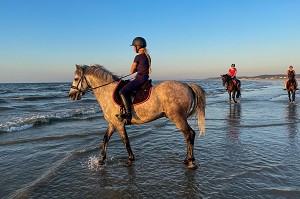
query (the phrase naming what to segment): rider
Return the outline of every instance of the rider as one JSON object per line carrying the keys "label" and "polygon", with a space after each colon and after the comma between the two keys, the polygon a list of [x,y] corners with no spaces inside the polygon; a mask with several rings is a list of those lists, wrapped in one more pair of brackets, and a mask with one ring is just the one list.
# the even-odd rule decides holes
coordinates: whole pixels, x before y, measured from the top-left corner
{"label": "rider", "polygon": [[286,90],[286,86],[287,82],[289,79],[290,78],[294,79],[296,84],[296,89],[299,90],[298,87],[298,83],[296,79],[296,73],[294,69],[293,71],[293,66],[291,66],[293,65],[289,66],[289,70],[287,70],[286,76],[286,80],[284,86],[284,90]]}
{"label": "rider", "polygon": [[131,95],[133,91],[137,90],[144,84],[148,81],[149,75],[150,73],[151,75],[151,59],[148,53],[146,48],[147,44],[145,39],[141,37],[136,37],[132,42],[132,46],[134,47],[134,51],[139,54],[134,58],[134,61],[131,67],[130,72],[132,74],[136,72],[137,72],[137,74],[134,79],[124,86],[119,92],[120,96],[121,96],[122,102],[125,108],[125,113],[116,115],[120,121],[122,121],[126,124],[130,124],[131,122],[132,117],[131,110]]}
{"label": "rider", "polygon": [[231,63],[231,67],[228,71],[228,74],[231,78],[233,80],[234,84],[236,84],[239,90],[239,85],[238,84],[239,82],[236,77],[237,70],[234,63],[232,65]]}

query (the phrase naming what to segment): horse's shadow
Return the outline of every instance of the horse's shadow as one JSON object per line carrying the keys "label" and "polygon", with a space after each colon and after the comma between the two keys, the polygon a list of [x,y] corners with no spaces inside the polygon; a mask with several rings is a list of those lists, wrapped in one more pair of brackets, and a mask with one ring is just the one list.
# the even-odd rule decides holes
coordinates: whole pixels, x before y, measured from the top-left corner
{"label": "horse's shadow", "polygon": [[292,139],[295,138],[296,135],[298,130],[298,121],[299,123],[297,108],[298,106],[295,104],[292,103],[288,105],[286,109],[286,120],[288,123],[287,129],[288,135],[288,137]]}
{"label": "horse's shadow", "polygon": [[227,132],[230,139],[231,140],[238,140],[240,132],[239,129],[241,127],[239,127],[241,119],[241,104],[237,103],[239,104],[229,104],[229,108],[227,120],[228,127],[228,131]]}

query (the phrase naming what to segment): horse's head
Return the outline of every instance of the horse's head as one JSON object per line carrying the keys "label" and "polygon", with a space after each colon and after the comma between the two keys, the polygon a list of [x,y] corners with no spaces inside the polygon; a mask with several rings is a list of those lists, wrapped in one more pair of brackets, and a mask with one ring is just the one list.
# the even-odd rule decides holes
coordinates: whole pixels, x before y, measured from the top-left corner
{"label": "horse's head", "polygon": [[71,88],[69,92],[69,98],[72,100],[80,100],[83,95],[85,94],[89,87],[89,85],[86,78],[84,74],[84,70],[80,65],[76,65],[76,70],[74,80],[72,84]]}
{"label": "horse's head", "polygon": [[226,74],[222,74],[224,75],[220,75],[222,79],[223,85],[224,87],[225,85],[225,84],[228,80],[228,75]]}

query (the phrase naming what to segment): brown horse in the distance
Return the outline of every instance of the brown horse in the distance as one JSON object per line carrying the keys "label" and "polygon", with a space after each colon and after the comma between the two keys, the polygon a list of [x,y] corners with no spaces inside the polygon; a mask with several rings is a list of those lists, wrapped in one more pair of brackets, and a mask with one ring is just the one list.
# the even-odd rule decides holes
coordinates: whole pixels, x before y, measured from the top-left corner
{"label": "brown horse in the distance", "polygon": [[289,101],[292,102],[296,101],[295,100],[295,94],[297,89],[296,85],[296,81],[295,78],[291,77],[290,76],[286,84],[286,88],[288,92]]}
{"label": "brown horse in the distance", "polygon": [[231,102],[231,97],[232,99],[235,103],[237,103],[236,98],[239,98],[241,94],[240,91],[240,86],[241,84],[239,80],[235,80],[237,81],[237,84],[234,83],[232,79],[228,74],[221,75],[222,78],[223,85],[224,87],[226,83],[227,84],[227,88],[229,96],[229,102]]}
{"label": "brown horse in the distance", "polygon": [[[152,87],[151,95],[147,101],[141,104],[132,107],[132,125],[146,123],[162,117],[166,117],[170,119],[183,134],[187,145],[187,153],[183,163],[187,165],[189,169],[196,169],[197,167],[194,156],[194,148],[195,132],[190,126],[187,121],[188,118],[197,113],[198,115],[198,125],[200,132],[200,136],[204,132],[205,124],[205,113],[206,99],[204,90],[199,86],[195,84],[187,84],[176,81],[165,81]],[[102,150],[99,161],[100,165],[104,164],[106,157],[107,144],[115,130],[118,131],[128,152],[128,160],[125,166],[130,166],[135,159],[133,152],[132,152],[128,136],[123,122],[119,121],[116,116],[120,111],[120,107],[114,101],[112,96],[115,88],[118,82],[116,82],[122,78],[113,74],[100,65],[84,66],[76,65],[75,77],[70,90],[69,95],[70,99],[75,100],[79,100],[84,93],[90,88],[93,92],[102,110],[104,117],[108,123],[107,129],[103,139]]]}

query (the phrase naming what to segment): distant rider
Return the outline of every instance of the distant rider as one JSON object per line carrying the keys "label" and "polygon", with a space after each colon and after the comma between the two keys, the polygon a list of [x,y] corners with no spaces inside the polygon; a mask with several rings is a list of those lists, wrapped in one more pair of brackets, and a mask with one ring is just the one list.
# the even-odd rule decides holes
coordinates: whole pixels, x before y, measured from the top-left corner
{"label": "distant rider", "polygon": [[122,121],[126,124],[130,124],[131,122],[132,117],[131,110],[131,95],[133,91],[138,90],[141,86],[147,82],[149,78],[149,74],[151,73],[151,59],[148,53],[146,48],[147,44],[145,39],[141,37],[136,37],[132,42],[132,46],[134,47],[134,51],[139,54],[135,56],[135,58],[130,70],[131,75],[132,74],[136,72],[137,72],[137,74],[134,79],[124,86],[119,92],[120,95],[125,109],[125,113],[116,115],[120,121]]}
{"label": "distant rider", "polygon": [[289,70],[287,70],[285,83],[284,86],[284,90],[286,90],[286,86],[287,82],[291,77],[292,80],[293,78],[296,84],[296,89],[299,90],[298,87],[298,82],[296,78],[296,73],[294,69],[293,71],[293,66],[291,66],[293,65],[289,66]]}
{"label": "distant rider", "polygon": [[237,80],[236,76],[237,70],[235,66],[235,64],[231,64],[231,66],[229,70],[228,69],[228,74],[231,78],[233,81],[236,86],[237,84],[238,90],[239,88],[239,80]]}

